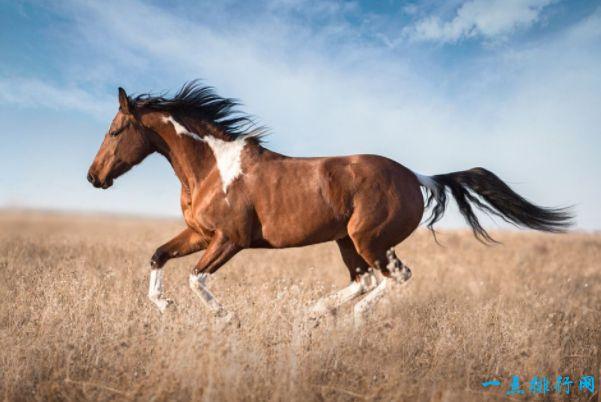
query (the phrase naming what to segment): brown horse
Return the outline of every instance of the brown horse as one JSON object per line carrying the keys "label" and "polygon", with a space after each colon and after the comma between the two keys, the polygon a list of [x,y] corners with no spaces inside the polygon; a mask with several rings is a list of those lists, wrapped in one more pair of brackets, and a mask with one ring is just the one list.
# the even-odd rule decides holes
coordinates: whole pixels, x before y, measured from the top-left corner
{"label": "brown horse", "polygon": [[[494,174],[482,168],[434,176],[422,176],[385,157],[373,155],[303,158],[288,157],[268,150],[261,143],[262,129],[255,127],[249,118],[236,111],[237,101],[217,96],[212,89],[192,83],[187,84],[172,98],[143,95],[131,98],[119,87],[119,109],[88,172],[88,180],[96,187],[107,189],[114,180],[155,151],[167,157],[181,183],[181,205],[187,228],[174,238],[158,248],[151,259],[149,297],[162,312],[171,302],[163,296],[162,268],[169,259],[205,250],[190,276],[190,286],[215,314],[224,315],[225,311],[207,287],[205,281],[240,250],[247,248],[281,248],[307,245],[335,240],[352,279],[349,286],[317,304],[312,311],[320,314],[369,291],[365,301],[357,305],[356,311],[364,310],[381,295],[389,276],[405,282],[411,273],[398,259],[391,248],[405,239],[419,226],[425,206],[433,205],[432,214],[428,221],[429,228],[443,216],[449,190],[478,239],[492,241],[472,210],[472,205],[515,224],[539,230],[555,232],[565,230],[571,218],[567,210],[544,208],[532,204],[514,192]],[[379,281],[370,267],[380,271],[384,279]]]}

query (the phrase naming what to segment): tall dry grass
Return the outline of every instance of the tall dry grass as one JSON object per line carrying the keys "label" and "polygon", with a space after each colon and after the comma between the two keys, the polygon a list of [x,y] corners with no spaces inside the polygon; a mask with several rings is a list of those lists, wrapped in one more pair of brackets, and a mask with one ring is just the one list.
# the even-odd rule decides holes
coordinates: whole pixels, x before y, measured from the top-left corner
{"label": "tall dry grass", "polygon": [[[421,230],[397,248],[397,255],[414,270],[411,282],[402,292],[393,292],[378,304],[364,326],[354,330],[350,306],[314,326],[304,321],[304,305],[346,284],[348,276],[333,243],[299,249],[243,251],[220,271],[210,285],[225,305],[239,316],[241,328],[224,325],[212,319],[187,287],[187,276],[198,255],[170,261],[165,269],[167,295],[176,301],[176,308],[161,316],[146,299],[148,260],[154,249],[181,229],[181,223],[169,221],[6,212],[0,214],[0,394],[4,400],[208,400],[287,400],[476,401],[504,399],[511,374],[520,375],[525,382],[534,375],[595,375],[599,384],[601,296],[601,236],[589,234],[547,235],[532,233],[495,233],[505,245],[485,248],[465,232],[444,232],[439,236],[445,247],[438,247],[427,232]],[[480,382],[496,378],[504,381],[502,388],[485,390]],[[577,392],[570,400],[592,396]],[[528,392],[514,399],[528,400]],[[552,392],[547,399],[562,399]]]}

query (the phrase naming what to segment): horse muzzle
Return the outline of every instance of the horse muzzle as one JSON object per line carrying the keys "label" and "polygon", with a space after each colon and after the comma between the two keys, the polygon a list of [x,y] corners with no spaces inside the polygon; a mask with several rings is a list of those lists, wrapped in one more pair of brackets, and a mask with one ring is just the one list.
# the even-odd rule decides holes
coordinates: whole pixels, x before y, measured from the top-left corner
{"label": "horse muzzle", "polygon": [[113,178],[107,178],[103,181],[101,180],[95,175],[90,172],[89,172],[87,176],[87,180],[96,188],[99,188],[106,189],[112,186],[113,182]]}

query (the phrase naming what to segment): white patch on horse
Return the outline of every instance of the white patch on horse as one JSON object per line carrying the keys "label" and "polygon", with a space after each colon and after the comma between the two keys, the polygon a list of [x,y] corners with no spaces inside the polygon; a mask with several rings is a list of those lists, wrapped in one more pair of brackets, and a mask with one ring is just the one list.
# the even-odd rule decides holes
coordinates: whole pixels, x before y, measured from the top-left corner
{"label": "white patch on horse", "polygon": [[241,155],[246,143],[246,138],[244,137],[239,138],[232,141],[224,141],[209,135],[204,137],[204,139],[211,149],[216,159],[222,182],[223,193],[227,193],[228,186],[238,177],[243,174],[241,166]]}
{"label": "white patch on horse", "polygon": [[425,187],[431,191],[434,195],[436,197],[438,196],[439,188],[439,186],[434,180],[431,176],[423,175],[413,172],[417,178],[417,179],[421,186]]}
{"label": "white patch on horse", "polygon": [[362,300],[354,306],[354,315],[355,325],[360,325],[362,322],[363,315],[367,311],[371,309],[385,294],[389,278],[383,278],[381,282]]}
{"label": "white patch on horse", "polygon": [[197,134],[193,133],[189,131],[172,117],[173,116],[167,116],[169,117],[164,117],[162,118],[163,122],[172,124],[175,130],[177,135],[181,136],[182,135],[186,135],[198,141],[203,141],[202,137],[201,137]]}
{"label": "white patch on horse", "polygon": [[152,269],[150,273],[150,277],[148,295],[149,299],[158,307],[161,312],[164,312],[165,310],[171,302],[170,300],[165,298],[163,294],[163,273],[162,269]]}
{"label": "white patch on horse", "polygon": [[436,184],[433,179],[429,176],[423,175],[413,172],[417,178],[418,182],[423,186],[429,189],[433,190],[436,188]]}
{"label": "white patch on horse", "polygon": [[175,120],[172,116],[162,118],[163,121],[172,123],[177,134],[180,135],[186,135],[198,141],[202,141],[208,144],[214,154],[222,183],[223,192],[226,193],[229,186],[235,179],[243,174],[241,166],[241,155],[246,143],[247,136],[245,136],[229,141],[225,141],[214,137],[210,135],[205,136],[204,138],[195,133],[189,131]]}

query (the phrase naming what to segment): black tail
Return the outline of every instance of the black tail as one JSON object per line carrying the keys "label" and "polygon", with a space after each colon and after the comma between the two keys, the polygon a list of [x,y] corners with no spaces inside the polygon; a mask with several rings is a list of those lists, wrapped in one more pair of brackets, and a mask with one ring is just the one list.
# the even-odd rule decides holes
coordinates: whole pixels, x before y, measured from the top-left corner
{"label": "black tail", "polygon": [[427,188],[427,196],[426,207],[430,206],[435,202],[431,215],[427,221],[428,228],[434,232],[433,225],[443,217],[447,203],[447,187],[456,201],[461,213],[473,230],[474,234],[479,240],[495,242],[481,225],[472,208],[472,204],[490,215],[494,215],[516,225],[542,231],[553,232],[564,232],[572,223],[573,216],[568,208],[547,208],[534,205],[516,193],[505,183],[493,173],[483,168],[474,168],[469,170],[433,176],[424,182],[424,177],[418,176],[419,182]]}

